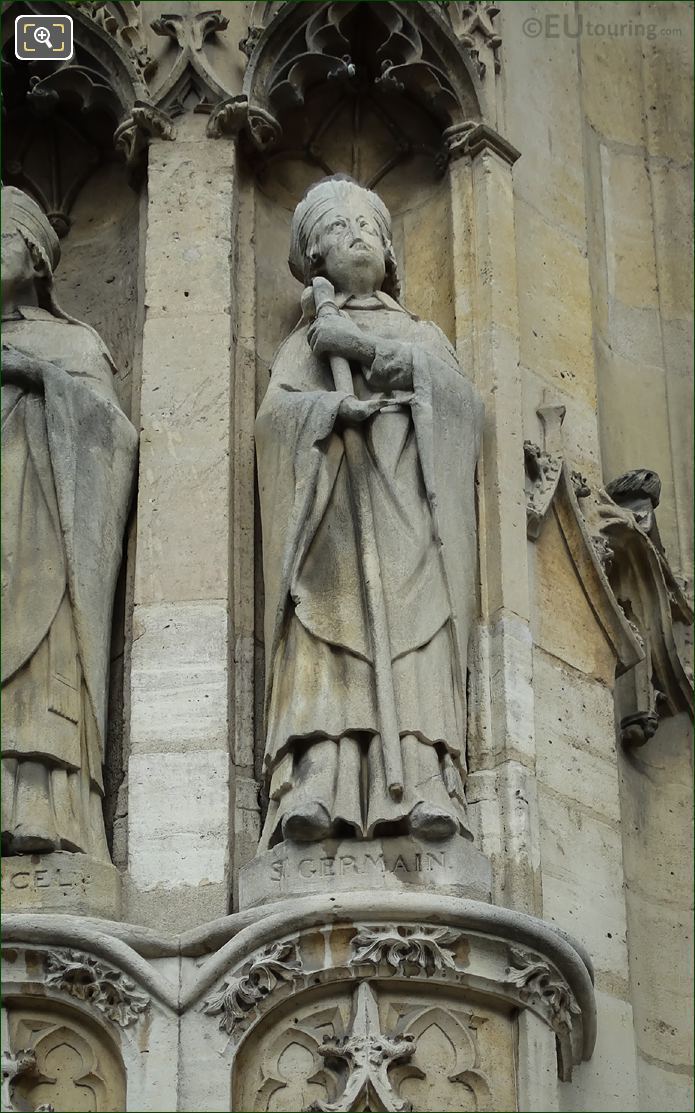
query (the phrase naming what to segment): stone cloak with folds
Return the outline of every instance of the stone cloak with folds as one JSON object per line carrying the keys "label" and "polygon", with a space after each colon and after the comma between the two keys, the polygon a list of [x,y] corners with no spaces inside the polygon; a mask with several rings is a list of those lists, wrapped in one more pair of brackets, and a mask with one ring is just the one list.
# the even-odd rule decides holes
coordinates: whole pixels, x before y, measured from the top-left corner
{"label": "stone cloak with folds", "polygon": [[[272,800],[263,840],[267,843],[278,823],[277,801],[297,778],[296,751],[307,741],[343,738],[340,763],[352,762],[343,735],[378,730],[368,628],[360,588],[360,545],[355,533],[342,437],[334,427],[342,395],[334,390],[329,364],[313,356],[307,341],[307,324],[301,324],[282,345],[274,362],[271,381],[257,418],[256,435],[264,552],[267,733],[265,763]],[[401,392],[401,413],[381,413],[360,429],[368,441],[376,539],[387,606],[400,737],[435,745],[462,770],[465,762],[466,668],[469,631],[478,596],[474,480],[483,408],[471,383],[462,375],[450,346],[437,326],[413,318],[383,292],[369,299],[348,299],[344,310],[358,327],[387,341],[407,342],[413,349],[413,392]],[[398,819],[405,811],[370,798],[368,819],[362,826],[350,815],[351,825],[369,835],[379,821]],[[358,367],[352,366],[356,395],[373,397]],[[379,781],[379,770],[370,764],[368,780]]]}
{"label": "stone cloak with folds", "polygon": [[[15,795],[21,770],[31,765],[75,773],[80,767],[98,793],[101,788],[106,726],[108,672],[113,600],[135,470],[138,434],[118,404],[113,385],[113,365],[106,348],[91,327],[59,319],[43,309],[25,307],[19,319],[3,322],[3,341],[30,359],[53,361],[60,366],[44,368],[40,394],[10,383],[3,385],[3,684],[4,708],[3,767],[14,767]],[[50,790],[56,841],[71,849],[104,849],[103,837],[84,832],[101,822],[100,811],[79,823],[79,799],[86,808],[84,789],[60,789],[55,778]],[[24,819],[9,820],[16,829],[26,830]],[[75,646],[77,661],[70,663],[70,644]]]}

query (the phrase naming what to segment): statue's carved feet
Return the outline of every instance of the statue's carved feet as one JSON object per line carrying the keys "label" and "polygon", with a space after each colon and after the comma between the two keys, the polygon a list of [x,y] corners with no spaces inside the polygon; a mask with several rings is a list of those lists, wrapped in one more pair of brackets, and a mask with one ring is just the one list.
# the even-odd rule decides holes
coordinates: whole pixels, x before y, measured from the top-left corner
{"label": "statue's carved feet", "polygon": [[317,801],[313,801],[286,814],[282,821],[282,833],[285,840],[300,842],[313,842],[329,837],[332,832],[332,823],[330,815],[325,806]]}
{"label": "statue's carved feet", "polygon": [[421,802],[416,805],[408,815],[408,826],[411,834],[419,838],[427,840],[439,840],[451,837],[457,834],[459,830],[459,824],[454,816],[443,810],[427,803]]}

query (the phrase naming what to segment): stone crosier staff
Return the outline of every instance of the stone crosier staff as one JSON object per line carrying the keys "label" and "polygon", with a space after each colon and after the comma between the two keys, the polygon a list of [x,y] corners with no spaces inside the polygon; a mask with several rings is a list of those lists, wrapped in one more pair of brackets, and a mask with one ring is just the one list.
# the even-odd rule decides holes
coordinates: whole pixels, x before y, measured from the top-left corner
{"label": "stone crosier staff", "polygon": [[[369,624],[371,646],[374,663],[379,731],[383,749],[388,791],[395,801],[403,795],[403,772],[393,684],[391,674],[391,651],[386,610],[377,555],[367,539],[374,536],[373,510],[370,499],[364,452],[364,442],[358,430],[349,426],[344,429],[343,438],[348,465],[351,499],[356,519],[356,527],[360,548],[362,583]],[[335,291],[327,278],[315,277],[312,285],[316,315],[320,319],[340,312],[335,303]],[[353,396],[353,384],[349,361],[339,355],[330,355],[329,360],[336,390],[345,392],[349,396]]]}

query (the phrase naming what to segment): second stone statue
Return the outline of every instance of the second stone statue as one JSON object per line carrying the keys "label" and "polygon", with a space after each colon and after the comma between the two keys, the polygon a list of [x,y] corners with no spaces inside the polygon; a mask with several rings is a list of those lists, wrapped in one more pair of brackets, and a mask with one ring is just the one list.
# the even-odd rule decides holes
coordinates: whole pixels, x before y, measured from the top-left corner
{"label": "second stone statue", "polygon": [[2,190],[3,405],[2,432],[3,651],[2,846],[6,861],[8,891],[13,902],[33,896],[44,907],[72,908],[67,897],[90,889],[83,862],[110,863],[102,810],[111,614],[136,463],[138,434],[118,404],[113,382],[115,368],[106,346],[94,330],[64,313],[55,301],[52,276],[60,255],[59,242],[47,218],[32,197],[10,186]]}
{"label": "second stone statue", "polygon": [[477,557],[474,482],[483,406],[440,328],[411,314],[401,304],[389,213],[379,197],[348,178],[323,179],[309,190],[294,213],[290,257],[291,272],[304,283],[303,318],[278,351],[256,425],[264,561],[267,674],[265,767],[269,804],[260,851],[286,844],[407,838],[428,844],[470,834],[465,797],[466,689],[468,639],[476,606]]}

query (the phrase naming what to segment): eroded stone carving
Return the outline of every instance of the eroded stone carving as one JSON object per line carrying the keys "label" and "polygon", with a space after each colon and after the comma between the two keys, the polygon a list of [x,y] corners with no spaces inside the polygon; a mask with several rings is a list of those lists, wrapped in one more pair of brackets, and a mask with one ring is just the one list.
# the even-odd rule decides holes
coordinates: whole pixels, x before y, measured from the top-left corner
{"label": "eroded stone carving", "polygon": [[372,1108],[374,1104],[387,1113],[406,1113],[413,1108],[410,1103],[400,1098],[389,1074],[393,1066],[409,1062],[414,1052],[414,1038],[411,1034],[387,1035],[381,1029],[377,999],[368,982],[362,982],[355,993],[353,1014],[349,1031],[342,1037],[326,1036],[318,1051],[328,1067],[338,1078],[341,1089],[335,1101],[316,1101],[307,1108],[312,1113],[345,1113],[358,1108]]}
{"label": "eroded stone carving", "polygon": [[23,192],[7,186],[3,191],[3,563],[3,851],[8,855],[65,850],[84,852],[101,861],[109,862],[101,805],[109,650],[113,597],[135,469],[137,433],[120,408],[113,385],[114,364],[96,331],[67,315],[57,306],[53,293],[53,271],[61,255],[57,237],[40,208]]}
{"label": "eroded stone carving", "polygon": [[670,567],[660,539],[655,513],[662,489],[658,475],[649,469],[636,469],[617,478],[598,491],[594,512],[595,544],[601,547],[607,574],[628,620],[634,627],[644,648],[644,659],[632,670],[619,678],[616,691],[622,742],[629,746],[643,746],[656,732],[660,718],[683,710],[692,714],[693,681],[691,636],[693,616],[691,605]]}
{"label": "eroded stone carving", "polygon": [[378,966],[384,963],[394,972],[407,975],[423,974],[427,976],[457,969],[452,948],[462,939],[461,933],[448,928],[402,927],[394,924],[383,927],[358,926],[358,932],[351,942],[353,952],[349,965],[355,966],[368,962]]}
{"label": "eroded stone carving", "polygon": [[102,27],[120,43],[143,81],[150,82],[157,68],[157,63],[150,53],[142,17],[142,6],[139,0],[110,0],[106,2],[87,0],[87,2],[79,2],[75,5]]}
{"label": "eroded stone carving", "polygon": [[146,149],[150,138],[155,137],[172,141],[176,135],[175,127],[167,114],[148,102],[136,101],[128,118],[119,125],[114,134],[114,145],[117,151],[122,153],[128,165],[137,167],[141,156]]}
{"label": "eroded stone carving", "polygon": [[206,999],[203,1010],[207,1014],[220,1016],[219,1027],[231,1034],[239,1023],[244,1020],[251,1009],[268,995],[282,981],[292,981],[301,971],[301,964],[295,942],[278,942],[267,948],[249,962],[239,974],[224,982],[218,991]]}
{"label": "eroded stone carving", "polygon": [[46,984],[91,1004],[119,1027],[126,1028],[140,1019],[150,1006],[150,1000],[125,973],[107,965],[94,957],[75,950],[50,952],[46,958]]}
{"label": "eroded stone carving", "polygon": [[156,34],[168,37],[177,45],[178,53],[174,63],[162,84],[156,90],[156,103],[159,108],[176,116],[188,110],[199,112],[210,112],[214,105],[228,97],[229,93],[214,72],[204,49],[206,42],[214,35],[227,29],[229,20],[217,9],[184,14],[163,14],[152,21],[151,26]]}
{"label": "eroded stone carving", "polygon": [[566,982],[538,955],[515,948],[510,948],[509,982],[518,987],[523,1000],[543,1005],[549,1011],[554,1027],[570,1032],[573,1027],[574,1018],[580,1014],[580,1010]]}
{"label": "eroded stone carving", "polygon": [[256,425],[264,548],[267,673],[267,740],[265,758],[270,804],[261,845],[325,839],[338,829],[358,839],[408,832],[419,838],[470,837],[464,796],[465,684],[468,632],[475,604],[475,519],[473,482],[482,413],[482,405],[442,333],[431,323],[414,320],[399,304],[396,264],[390,241],[390,217],[380,198],[349,180],[328,179],[311,189],[294,214],[290,263],[293,273],[307,285],[304,320],[281,347]]}
{"label": "eroded stone carving", "polygon": [[532,442],[527,440],[523,443],[526,469],[527,529],[527,535],[532,539],[537,539],[543,521],[553,499],[562,468],[562,458],[552,456]]}
{"label": "eroded stone carving", "polygon": [[[14,1091],[15,1083],[37,1072],[36,1052],[31,1049],[21,1049],[15,1053],[5,1047],[2,1052],[2,1103],[0,1107],[3,1113],[19,1113],[22,1107],[15,1103],[15,1096]],[[53,1104],[42,1104],[34,1107],[33,1113],[55,1113]]]}

